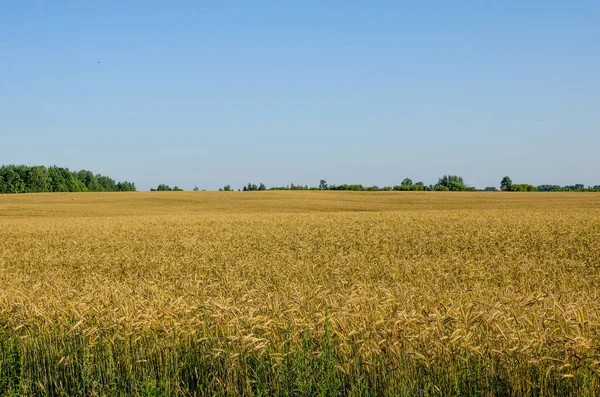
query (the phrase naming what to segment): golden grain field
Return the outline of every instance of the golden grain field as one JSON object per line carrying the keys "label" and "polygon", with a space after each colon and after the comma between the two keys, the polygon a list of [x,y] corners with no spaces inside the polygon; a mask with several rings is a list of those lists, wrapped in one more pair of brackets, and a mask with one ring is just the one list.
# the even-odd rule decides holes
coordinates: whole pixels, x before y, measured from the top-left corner
{"label": "golden grain field", "polygon": [[283,192],[190,192],[37,194],[0,196],[0,394],[5,395],[593,395],[600,393],[600,194],[586,193]]}

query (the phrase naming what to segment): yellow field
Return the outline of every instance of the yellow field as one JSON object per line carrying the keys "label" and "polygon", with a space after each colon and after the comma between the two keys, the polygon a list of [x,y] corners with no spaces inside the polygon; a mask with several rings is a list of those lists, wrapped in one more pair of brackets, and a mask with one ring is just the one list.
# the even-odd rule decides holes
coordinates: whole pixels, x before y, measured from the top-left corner
{"label": "yellow field", "polygon": [[0,196],[0,326],[3,337],[0,370],[0,394],[110,394],[185,395],[204,394],[330,395],[501,394],[597,394],[600,390],[600,193],[499,193],[293,192],[193,192],[32,194]]}

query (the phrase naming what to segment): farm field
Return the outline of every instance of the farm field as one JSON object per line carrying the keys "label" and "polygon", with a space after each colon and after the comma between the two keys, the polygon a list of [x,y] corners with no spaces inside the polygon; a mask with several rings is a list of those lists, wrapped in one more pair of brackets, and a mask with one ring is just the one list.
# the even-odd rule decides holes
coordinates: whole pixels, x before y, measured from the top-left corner
{"label": "farm field", "polygon": [[356,396],[379,395],[600,395],[600,193],[490,193],[281,191],[277,192],[192,192],[31,194],[0,196],[0,395],[229,395],[331,395]]}

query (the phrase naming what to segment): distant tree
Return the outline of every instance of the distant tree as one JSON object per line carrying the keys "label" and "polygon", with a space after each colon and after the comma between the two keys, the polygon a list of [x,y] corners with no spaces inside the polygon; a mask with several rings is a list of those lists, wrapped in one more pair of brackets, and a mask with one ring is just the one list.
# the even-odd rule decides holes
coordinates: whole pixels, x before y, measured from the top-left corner
{"label": "distant tree", "polygon": [[537,186],[538,191],[547,192],[557,191],[561,191],[564,189],[558,185],[539,185],[541,186]]}
{"label": "distant tree", "polygon": [[200,191],[201,190],[197,187],[199,186],[195,186],[193,189],[194,192]]}
{"label": "distant tree", "polygon": [[25,181],[21,179],[21,178],[14,166],[8,166],[0,168],[0,179],[3,179],[3,183],[0,187],[1,190],[0,193],[21,193],[25,192]]}
{"label": "distant tree", "polygon": [[90,171],[86,170],[82,170],[74,173],[75,178],[84,185],[86,186],[87,190],[92,192],[105,191],[104,187],[98,182],[98,177]]}
{"label": "distant tree", "polygon": [[102,187],[103,192],[104,191],[116,191],[117,189],[116,183],[113,179],[106,176],[100,175],[99,174],[95,176],[98,182]]}
{"label": "distant tree", "polygon": [[450,191],[465,191],[470,190],[468,187],[461,183],[456,181],[452,181],[447,187],[448,187]]}
{"label": "distant tree", "polygon": [[261,191],[265,191],[266,189],[266,187],[264,183],[260,183],[260,184],[257,190]]}
{"label": "distant tree", "polygon": [[565,191],[583,191],[585,188],[586,187],[582,184],[575,184],[573,185],[568,185],[563,187],[562,190]]}
{"label": "distant tree", "polygon": [[529,184],[513,184],[511,190],[511,191],[526,192],[533,192],[538,191],[536,187]]}
{"label": "distant tree", "polygon": [[232,191],[231,187],[229,186],[231,185],[225,185],[223,189],[225,191]]}
{"label": "distant tree", "polygon": [[15,170],[14,171],[18,174],[20,180],[25,184],[23,187],[24,190],[21,192],[26,192],[27,190],[27,183],[28,175],[30,167],[28,167],[24,165],[16,165],[11,167]]}
{"label": "distant tree", "polygon": [[326,190],[328,189],[328,185],[326,181],[322,179],[321,181],[320,179],[319,188],[321,190]]}
{"label": "distant tree", "polygon": [[509,176],[505,176],[502,180],[500,185],[500,189],[503,191],[511,191],[513,186],[513,184]]}
{"label": "distant tree", "polygon": [[117,187],[117,191],[123,192],[130,191],[136,191],[136,188],[134,183],[132,182],[124,181],[122,182],[118,182],[116,186]]}
{"label": "distant tree", "polygon": [[47,192],[50,182],[48,171],[45,167],[41,166],[34,166],[28,169],[26,179],[26,192]]}
{"label": "distant tree", "polygon": [[110,178],[92,174],[90,171],[84,170],[71,172],[68,168],[53,166],[47,168],[43,166],[10,165],[0,167],[0,192],[9,193],[57,192],[76,192],[99,191],[128,191],[135,190],[135,185],[128,181],[116,183]]}
{"label": "distant tree", "polygon": [[68,192],[67,182],[62,171],[62,169],[56,166],[52,166],[48,168],[48,173],[50,180],[50,192]]}
{"label": "distant tree", "polygon": [[183,191],[183,189],[178,187],[179,186],[174,186],[173,191]]}
{"label": "distant tree", "polygon": [[448,189],[435,188],[434,190],[439,190],[444,191],[442,190],[459,191],[467,191],[468,189],[464,182],[463,178],[459,176],[453,175],[444,175],[443,177],[439,178],[437,186],[442,186]]}
{"label": "distant tree", "polygon": [[405,178],[401,183],[400,185],[393,186],[393,190],[398,191],[421,191],[426,190],[426,189],[423,182],[421,182],[413,183],[412,179],[408,178]]}
{"label": "distant tree", "polygon": [[495,187],[487,187],[483,190],[486,191],[497,191],[499,190]]}
{"label": "distant tree", "polygon": [[168,185],[164,184],[159,184],[156,190],[159,191],[171,191],[174,189],[171,189]]}
{"label": "distant tree", "polygon": [[353,185],[344,184],[342,185],[335,186],[331,186],[330,185],[329,190],[334,190],[353,191],[364,191],[365,189],[363,185],[361,184],[351,184]]}

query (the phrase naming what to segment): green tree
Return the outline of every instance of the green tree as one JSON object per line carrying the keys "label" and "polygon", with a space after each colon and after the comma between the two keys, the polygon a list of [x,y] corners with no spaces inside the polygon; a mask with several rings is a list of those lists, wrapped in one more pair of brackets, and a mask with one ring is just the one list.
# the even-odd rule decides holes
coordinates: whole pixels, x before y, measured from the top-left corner
{"label": "green tree", "polygon": [[25,181],[21,179],[20,175],[17,171],[15,166],[8,166],[0,168],[0,179],[3,179],[3,182],[0,188],[2,189],[1,193],[21,193],[25,192]]}
{"label": "green tree", "polygon": [[117,191],[125,192],[126,191],[136,191],[136,188],[134,183],[132,182],[125,181],[121,182],[118,182],[117,185]]}
{"label": "green tree", "polygon": [[463,178],[459,176],[453,175],[444,175],[443,177],[439,178],[437,186],[442,186],[448,189],[433,189],[436,190],[440,190],[461,191],[467,191],[468,189],[464,182]]}
{"label": "green tree", "polygon": [[509,191],[513,190],[513,184],[509,176],[505,176],[502,180],[500,186],[501,190],[504,191]]}
{"label": "green tree", "polygon": [[48,171],[44,166],[34,166],[28,169],[26,180],[26,188],[27,192],[46,192],[49,190],[50,180],[49,176]]}
{"label": "green tree", "polygon": [[82,170],[75,173],[75,177],[85,185],[88,191],[93,192],[97,192],[105,190],[103,186],[99,183],[98,178],[101,175],[95,175],[90,171],[86,170]]}
{"label": "green tree", "polygon": [[52,166],[48,168],[48,173],[50,180],[50,192],[68,192],[67,182],[64,177],[62,169],[56,166]]}
{"label": "green tree", "polygon": [[67,168],[52,166],[48,168],[42,166],[10,165],[0,167],[0,193],[61,192],[73,192],[102,191],[106,190],[113,191],[131,191],[136,189],[134,183],[125,181],[116,183],[111,178],[103,177],[100,175],[93,175],[90,171],[84,170],[72,172]]}
{"label": "green tree", "polygon": [[77,173],[72,172],[67,168],[57,167],[56,174],[61,174],[64,187],[66,192],[83,192],[88,190],[84,183],[77,179]]}
{"label": "green tree", "polygon": [[465,191],[469,190],[469,188],[463,184],[459,182],[455,181],[450,182],[447,187],[448,187],[450,191]]}
{"label": "green tree", "polygon": [[113,191],[117,191],[117,186],[115,181],[111,178],[98,174],[96,177],[98,182],[102,188],[102,191],[106,191],[108,192]]}
{"label": "green tree", "polygon": [[513,184],[511,188],[511,191],[525,192],[534,192],[539,190],[535,187],[535,186],[528,184]]}
{"label": "green tree", "polygon": [[326,181],[322,179],[321,181],[320,179],[319,188],[321,190],[326,190],[328,189],[328,185]]}

